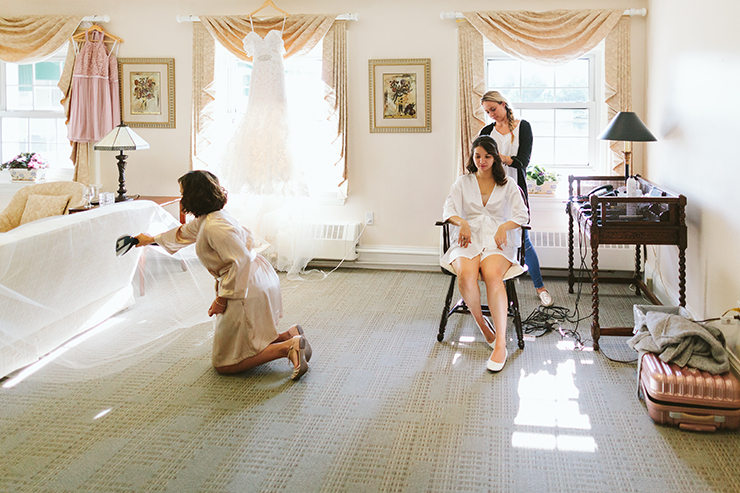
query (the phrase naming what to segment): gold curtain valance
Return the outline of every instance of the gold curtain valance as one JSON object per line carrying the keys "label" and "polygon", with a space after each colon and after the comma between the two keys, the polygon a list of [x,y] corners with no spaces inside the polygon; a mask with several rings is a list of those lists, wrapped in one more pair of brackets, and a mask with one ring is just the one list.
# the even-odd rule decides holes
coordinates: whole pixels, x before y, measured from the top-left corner
{"label": "gold curtain valance", "polygon": [[252,23],[255,31],[262,38],[271,30],[281,30],[287,58],[294,55],[306,53],[313,49],[326,34],[336,19],[336,14],[291,14],[285,21],[285,25],[283,30],[283,17],[273,17],[262,19],[253,18],[251,24],[248,16],[199,16],[200,21],[213,38],[223,45],[229,51],[242,60],[251,61],[251,57],[247,56],[243,48],[243,40],[252,29]]}
{"label": "gold curtain valance", "polygon": [[82,20],[83,15],[71,16],[50,16],[32,15],[28,16],[8,17],[0,17],[0,60],[14,63],[21,62],[30,63],[36,61],[52,54],[62,47],[67,40],[74,32]]}
{"label": "gold curtain valance", "polygon": [[465,12],[464,16],[481,34],[502,50],[515,57],[529,61],[559,63],[575,59],[591,50],[609,34],[623,15],[624,10],[600,10],[553,10],[541,12],[523,11]]}

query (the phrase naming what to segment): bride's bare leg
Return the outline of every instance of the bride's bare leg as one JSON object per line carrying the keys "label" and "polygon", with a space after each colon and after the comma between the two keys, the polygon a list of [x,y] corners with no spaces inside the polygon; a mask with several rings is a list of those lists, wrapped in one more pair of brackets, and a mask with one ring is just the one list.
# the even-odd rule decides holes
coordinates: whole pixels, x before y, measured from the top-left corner
{"label": "bride's bare leg", "polygon": [[480,255],[471,260],[463,257],[459,257],[453,262],[453,266],[457,274],[459,290],[469,310],[480,330],[485,337],[486,341],[490,343],[494,341],[495,335],[488,326],[484,318],[481,307],[480,295],[480,288],[478,284],[478,275],[480,268]]}
{"label": "bride's bare leg", "polygon": [[485,258],[481,265],[481,273],[486,286],[489,307],[496,332],[495,334],[496,342],[495,348],[490,359],[499,363],[504,361],[506,356],[506,332],[507,322],[508,300],[503,280],[503,276],[512,264],[506,258],[500,255],[492,255]]}

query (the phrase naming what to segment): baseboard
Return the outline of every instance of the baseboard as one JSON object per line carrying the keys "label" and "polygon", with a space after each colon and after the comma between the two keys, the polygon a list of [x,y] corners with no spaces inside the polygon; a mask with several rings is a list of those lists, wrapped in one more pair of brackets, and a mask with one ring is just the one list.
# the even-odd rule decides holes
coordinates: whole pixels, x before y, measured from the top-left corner
{"label": "baseboard", "polygon": [[[359,245],[355,248],[358,255],[355,261],[346,261],[341,264],[343,268],[398,270],[429,271],[436,272],[440,270],[439,263],[439,248],[433,247],[393,246],[373,245],[369,246]],[[339,265],[340,261],[318,259],[310,262],[308,267],[327,268],[333,268]]]}

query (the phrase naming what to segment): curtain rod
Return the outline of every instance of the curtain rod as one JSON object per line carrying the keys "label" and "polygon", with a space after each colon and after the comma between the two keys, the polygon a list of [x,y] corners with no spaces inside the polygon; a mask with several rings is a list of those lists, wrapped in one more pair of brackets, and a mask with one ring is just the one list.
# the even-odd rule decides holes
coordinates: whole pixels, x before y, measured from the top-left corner
{"label": "curtain rod", "polygon": [[[629,9],[625,10],[623,15],[632,16],[641,16],[643,17],[647,15],[647,8],[642,8],[640,9]],[[440,12],[440,19],[463,19],[464,17],[461,12],[446,12],[442,11],[444,12]]]}
{"label": "curtain rod", "polygon": [[110,21],[110,17],[107,15],[93,15],[89,16],[82,17],[82,21],[93,22],[101,22],[106,23]]}
{"label": "curtain rod", "polygon": [[[176,19],[178,23],[187,22],[196,22],[200,21],[199,17],[195,15],[177,15]],[[358,13],[349,13],[345,14],[337,15],[336,20],[341,20],[358,21]]]}

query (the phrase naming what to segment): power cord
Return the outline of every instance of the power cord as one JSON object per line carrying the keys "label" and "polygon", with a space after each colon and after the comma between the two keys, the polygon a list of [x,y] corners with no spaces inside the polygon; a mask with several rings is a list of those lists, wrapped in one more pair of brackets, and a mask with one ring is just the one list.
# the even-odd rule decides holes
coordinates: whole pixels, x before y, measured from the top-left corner
{"label": "power cord", "polygon": [[361,230],[358,234],[352,245],[348,250],[344,257],[340,261],[332,270],[326,273],[319,269],[313,269],[309,271],[304,270],[298,273],[300,277],[300,275],[310,274],[314,272],[317,272],[322,276],[318,279],[305,279],[301,277],[299,280],[306,282],[319,282],[324,280],[331,274],[341,267],[343,263],[347,258],[354,250],[359,242],[362,235],[367,227],[368,223],[366,222],[363,226]]}
{"label": "power cord", "polygon": [[[572,314],[568,308],[559,306],[544,307],[540,306],[534,309],[526,319],[522,321],[523,332],[538,337],[557,331],[562,339],[571,338],[575,341],[575,349],[580,350],[586,349],[586,342],[592,342],[591,338],[584,338],[579,331],[580,322],[589,319],[593,316],[593,311],[586,315],[580,317],[580,302],[583,289],[583,278],[579,272],[588,271],[586,261],[588,250],[588,246],[585,241],[585,236],[582,232],[580,221],[578,227],[578,243],[580,260],[578,270],[578,278],[575,305]],[[600,352],[611,361],[622,363],[637,363],[637,358],[630,360],[623,360],[610,357],[602,348]],[[561,326],[564,321],[574,325],[572,329],[566,329]]]}

